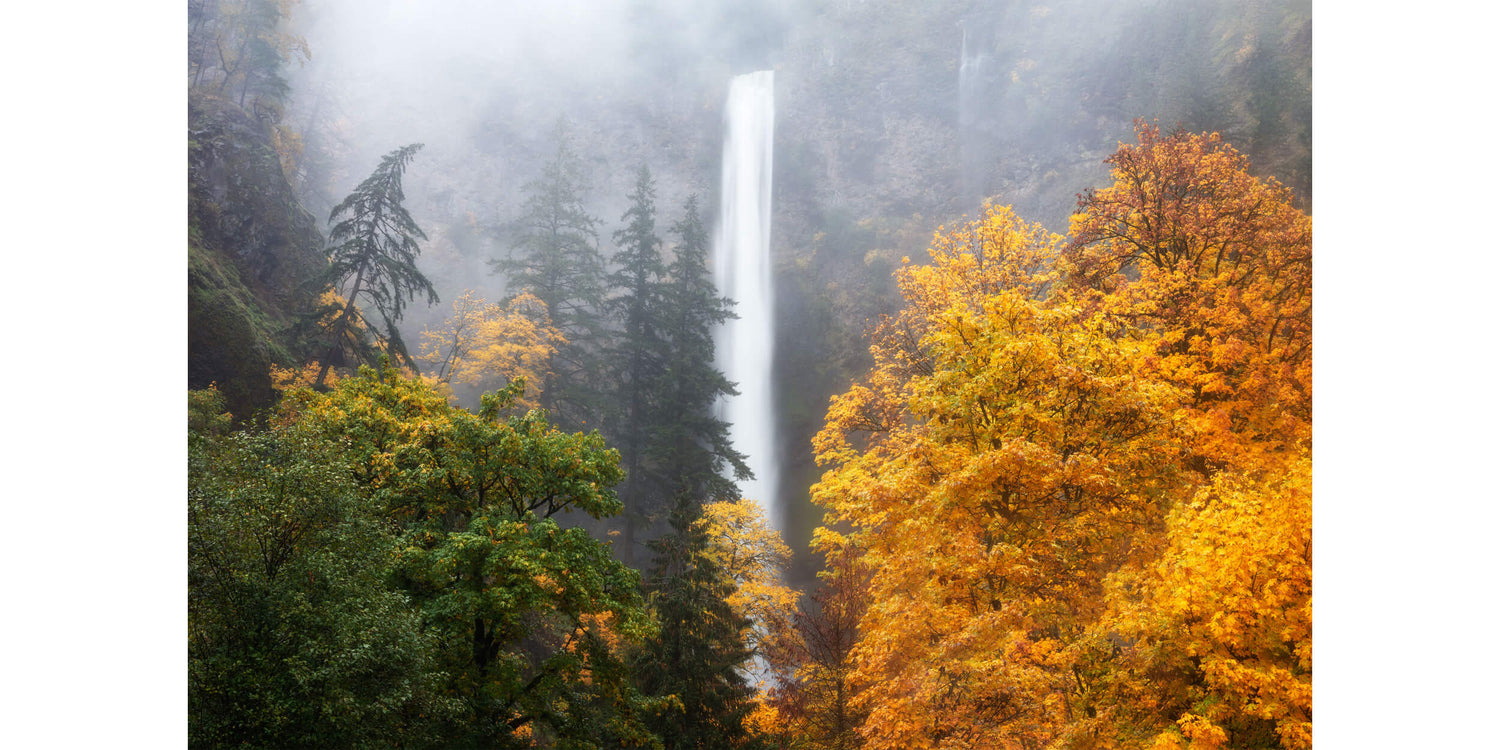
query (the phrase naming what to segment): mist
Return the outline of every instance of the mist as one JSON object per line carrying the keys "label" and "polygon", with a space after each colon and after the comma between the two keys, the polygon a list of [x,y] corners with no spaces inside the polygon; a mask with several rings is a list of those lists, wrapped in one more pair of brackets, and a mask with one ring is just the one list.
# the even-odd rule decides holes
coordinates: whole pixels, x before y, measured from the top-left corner
{"label": "mist", "polygon": [[[449,302],[471,288],[493,302],[504,298],[505,279],[492,273],[488,261],[509,252],[508,232],[532,181],[565,130],[588,169],[590,210],[600,219],[601,250],[608,259],[634,171],[645,163],[657,178],[657,206],[665,224],[675,220],[688,194],[716,207],[726,87],[734,74],[775,69],[777,110],[771,244],[778,284],[776,367],[786,541],[800,556],[819,513],[804,499],[817,474],[807,440],[821,423],[829,396],[845,388],[866,363],[862,331],[899,299],[889,277],[903,254],[919,260],[934,229],[978,212],[986,199],[1011,204],[1026,218],[1064,232],[1077,194],[1106,181],[1104,158],[1131,135],[1135,118],[1223,133],[1264,172],[1291,186],[1310,207],[1310,3],[1159,0],[1030,3],[966,0],[706,3],[681,0],[515,2],[384,0],[305,0],[289,20],[311,49],[310,61],[287,74],[292,88],[285,120],[303,133],[304,157],[292,181],[319,219],[390,150],[413,141],[427,144],[407,174],[408,207],[428,237],[419,263],[444,301],[408,309],[402,334],[409,342],[451,313]],[[801,559],[802,579],[815,564]]]}

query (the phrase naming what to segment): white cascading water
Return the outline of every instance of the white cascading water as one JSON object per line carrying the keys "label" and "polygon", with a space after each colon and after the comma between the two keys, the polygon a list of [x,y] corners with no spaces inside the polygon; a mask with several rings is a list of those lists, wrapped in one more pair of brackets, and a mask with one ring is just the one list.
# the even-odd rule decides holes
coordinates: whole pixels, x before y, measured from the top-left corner
{"label": "white cascading water", "polygon": [[740,395],[726,398],[720,405],[720,417],[730,424],[730,437],[735,448],[745,455],[755,478],[741,485],[743,496],[757,501],[773,529],[782,530],[777,500],[778,458],[772,385],[772,364],[774,337],[774,300],[770,248],[774,84],[773,71],[768,70],[737,76],[731,80],[726,108],[720,208],[714,243],[714,277],[720,293],[734,300],[737,317],[719,328],[716,338],[716,365],[736,385]]}
{"label": "white cascading water", "polygon": [[960,186],[964,200],[970,200],[978,197],[979,190],[974,163],[980,159],[981,151],[976,141],[980,137],[974,132],[978,114],[976,110],[981,104],[984,93],[984,79],[987,73],[988,55],[981,51],[983,47],[977,39],[971,50],[969,26],[961,22],[962,38],[959,71],[958,131],[960,152]]}
{"label": "white cascading water", "polygon": [[971,60],[969,53],[969,32],[967,26],[961,28],[962,35],[959,74],[959,119],[960,127],[967,126],[972,118],[972,94],[970,90],[972,84],[971,65],[977,64],[978,60]]}

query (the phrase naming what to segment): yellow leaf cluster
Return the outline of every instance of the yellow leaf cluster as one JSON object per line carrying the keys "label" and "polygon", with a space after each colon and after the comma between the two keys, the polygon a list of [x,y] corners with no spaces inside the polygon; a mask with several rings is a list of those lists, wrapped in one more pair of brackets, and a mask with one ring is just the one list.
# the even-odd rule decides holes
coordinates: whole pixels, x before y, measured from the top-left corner
{"label": "yellow leaf cluster", "polygon": [[553,355],[565,339],[551,323],[545,305],[532,294],[523,292],[504,305],[487,303],[473,291],[467,291],[453,303],[454,314],[435,329],[424,329],[421,335],[421,352],[418,357],[429,369],[435,382],[446,384],[459,383],[485,391],[494,391],[519,378],[528,384],[527,392],[516,403],[523,409],[538,407],[536,397],[551,377],[550,363]]}
{"label": "yellow leaf cluster", "polygon": [[747,646],[757,653],[763,653],[768,642],[788,629],[797,604],[798,592],[783,584],[783,572],[791,554],[775,529],[770,526],[756,501],[742,499],[705,504],[697,523],[705,532],[710,542],[708,553],[720,570],[736,584],[736,590],[726,601],[735,613],[751,622],[750,631],[745,634]]}
{"label": "yellow leaf cluster", "polygon": [[[315,381],[321,366],[319,362],[314,360],[300,368],[285,368],[272,364],[270,370],[270,375],[273,389],[280,393],[303,388],[311,388]],[[336,373],[330,370],[324,381],[329,388],[335,387],[339,379]]]}

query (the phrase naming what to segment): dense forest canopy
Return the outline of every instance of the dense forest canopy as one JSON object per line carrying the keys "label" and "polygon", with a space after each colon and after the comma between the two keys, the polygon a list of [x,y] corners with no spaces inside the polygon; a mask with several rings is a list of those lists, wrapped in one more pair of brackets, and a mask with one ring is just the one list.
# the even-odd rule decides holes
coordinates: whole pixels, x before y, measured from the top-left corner
{"label": "dense forest canopy", "polygon": [[[62,605],[32,652],[79,653],[98,638],[98,611],[112,611],[131,685],[106,684],[102,720],[150,690],[133,679],[164,668],[180,676],[184,712],[166,735],[194,746],[683,747],[701,744],[753,747],[1306,747],[1311,740],[1311,483],[1349,465],[1311,460],[1311,7],[1298,2],[773,2],[736,6],[657,0],[610,4],[561,2],[520,10],[483,2],[192,0],[169,20],[168,52],[187,114],[186,184],[188,421],[175,468],[188,502],[120,501],[140,472],[117,463],[145,443],[133,428],[94,463],[118,483],[71,537],[92,545],[96,526],[132,544],[88,572],[90,613]],[[779,529],[738,492],[742,461],[711,404],[736,386],[714,366],[711,331],[737,309],[708,282],[725,85],[733,75],[766,68],[778,76],[774,250],[780,331],[775,360],[782,453]],[[1428,639],[1426,663],[1466,663],[1483,617],[1443,615],[1448,576],[1414,576],[1413,557],[1474,570],[1485,519],[1448,514],[1441,553],[1386,554],[1373,566],[1403,642]],[[121,562],[176,549],[186,575],[165,603],[176,656],[141,665],[154,640],[129,635],[154,591]],[[573,215],[584,278],[555,297],[516,266],[569,248],[534,231],[545,215]],[[1405,341],[1397,370],[1452,342],[1442,330],[1418,331],[1405,298],[1373,315],[1382,346]],[[1462,715],[1484,710],[1484,690],[1428,691],[1409,708],[1445,720],[1424,738],[1449,744]],[[100,118],[63,109],[48,127],[74,140],[53,155],[88,149]],[[1399,514],[1405,536],[1440,536],[1426,513],[1395,513],[1372,493],[1364,529]],[[1435,411],[1483,416],[1493,399],[1458,388],[1430,397]],[[1384,91],[1427,103],[1439,86],[1417,84],[1383,56]],[[112,262],[137,259],[118,249],[135,224],[101,204],[87,223],[109,224]],[[105,390],[127,395],[124,422],[135,426],[152,393],[125,374]],[[164,504],[178,533],[159,545],[119,516],[154,518]],[[33,570],[19,581],[28,598],[60,557],[22,544]],[[1449,449],[1448,465],[1482,465],[1491,440]],[[1429,308],[1482,320],[1477,291]],[[133,320],[100,340],[101,354],[155,326]],[[1406,464],[1383,449],[1363,459],[1397,483]],[[66,694],[57,679],[68,667],[38,671],[29,694]],[[1406,498],[1454,497],[1452,470]],[[121,102],[120,65],[91,71],[115,88],[92,102]],[[1320,290],[1318,372],[1326,369],[1328,302]],[[1444,216],[1427,181],[1409,211]],[[1329,654],[1348,653],[1348,640],[1319,639],[1320,686]],[[1410,105],[1392,107],[1383,133],[1411,124]],[[1474,263],[1446,288],[1465,291],[1487,268]],[[380,266],[396,282],[370,287],[359,269]],[[18,502],[24,526],[42,527],[35,502]],[[27,442],[78,445],[41,428]],[[1370,725],[1400,736],[1400,711]],[[1420,408],[1380,397],[1382,415]],[[104,360],[144,365],[138,348]],[[148,178],[107,202],[151,192]],[[1354,279],[1395,265],[1371,258]]]}

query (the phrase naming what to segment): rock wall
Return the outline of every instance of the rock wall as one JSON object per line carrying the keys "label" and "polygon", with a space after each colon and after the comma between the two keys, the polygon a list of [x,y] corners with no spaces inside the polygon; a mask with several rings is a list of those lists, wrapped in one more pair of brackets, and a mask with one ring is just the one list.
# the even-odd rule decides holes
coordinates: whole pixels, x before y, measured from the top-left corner
{"label": "rock wall", "polygon": [[217,384],[236,418],[247,418],[274,400],[269,373],[270,365],[296,366],[304,353],[295,333],[297,321],[311,311],[320,291],[317,281],[327,264],[317,220],[301,205],[286,178],[272,140],[273,123],[222,100],[194,95],[189,104],[188,384],[191,389]]}

